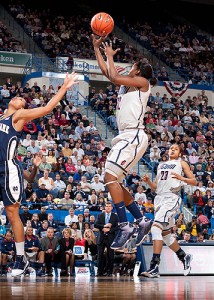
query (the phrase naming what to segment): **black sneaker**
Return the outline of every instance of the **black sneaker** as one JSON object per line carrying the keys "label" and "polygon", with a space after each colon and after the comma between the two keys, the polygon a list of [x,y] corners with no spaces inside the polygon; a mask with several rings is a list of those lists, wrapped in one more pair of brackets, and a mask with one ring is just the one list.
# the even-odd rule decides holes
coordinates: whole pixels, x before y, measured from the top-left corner
{"label": "black sneaker", "polygon": [[153,278],[159,278],[160,276],[159,270],[159,266],[158,265],[154,265],[156,266],[150,267],[150,269],[141,273],[141,275],[146,277]]}
{"label": "black sneaker", "polygon": [[132,236],[136,231],[136,228],[131,225],[128,222],[128,224],[120,226],[120,227],[114,240],[112,244],[111,245],[111,249],[112,249],[116,250],[121,248],[125,246]]}
{"label": "black sneaker", "polygon": [[24,274],[25,274],[25,272],[29,265],[29,262],[28,261],[24,255],[17,255],[16,258],[11,274],[12,277],[20,276]]}
{"label": "black sneaker", "polygon": [[4,277],[8,276],[7,275],[7,270],[2,270],[1,276]]}
{"label": "black sneaker", "polygon": [[186,276],[190,273],[191,269],[191,268],[190,264],[193,258],[194,257],[190,254],[186,254],[184,258],[184,264],[183,262],[184,268],[184,276]]}
{"label": "black sneaker", "polygon": [[45,272],[43,268],[40,268],[36,270],[36,276],[42,277],[46,276]]}
{"label": "black sneaker", "polygon": [[140,222],[138,226],[137,232],[138,232],[136,240],[136,246],[137,246],[141,245],[146,238],[151,229],[153,222],[153,220],[151,220],[144,222],[145,221]]}

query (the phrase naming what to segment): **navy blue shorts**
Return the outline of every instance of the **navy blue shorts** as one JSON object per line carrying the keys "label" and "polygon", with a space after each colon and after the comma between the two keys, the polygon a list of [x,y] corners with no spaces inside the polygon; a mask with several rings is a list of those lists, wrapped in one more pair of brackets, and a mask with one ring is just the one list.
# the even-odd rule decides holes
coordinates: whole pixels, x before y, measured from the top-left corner
{"label": "navy blue shorts", "polygon": [[4,206],[6,206],[21,202],[24,195],[24,179],[23,168],[20,161],[16,159],[12,159],[14,160],[9,160],[3,163],[4,164],[0,163],[0,200],[2,200],[4,204]]}

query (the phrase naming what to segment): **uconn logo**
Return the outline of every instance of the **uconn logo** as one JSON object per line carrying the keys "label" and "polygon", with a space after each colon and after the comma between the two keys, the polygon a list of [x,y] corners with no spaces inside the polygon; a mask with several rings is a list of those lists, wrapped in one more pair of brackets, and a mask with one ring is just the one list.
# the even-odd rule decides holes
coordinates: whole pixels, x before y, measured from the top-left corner
{"label": "uconn logo", "polygon": [[166,169],[174,169],[176,166],[176,164],[170,164],[172,165],[166,164],[162,164],[160,167],[161,170]]}

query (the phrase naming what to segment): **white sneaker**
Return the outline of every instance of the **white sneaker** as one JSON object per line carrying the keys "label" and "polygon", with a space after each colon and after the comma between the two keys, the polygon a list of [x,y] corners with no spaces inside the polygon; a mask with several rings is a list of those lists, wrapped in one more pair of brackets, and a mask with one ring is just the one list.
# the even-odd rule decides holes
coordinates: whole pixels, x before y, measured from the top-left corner
{"label": "white sneaker", "polygon": [[194,257],[190,254],[186,254],[186,256],[184,258],[184,276],[186,276],[190,273],[191,269],[191,265],[190,264],[193,258]]}

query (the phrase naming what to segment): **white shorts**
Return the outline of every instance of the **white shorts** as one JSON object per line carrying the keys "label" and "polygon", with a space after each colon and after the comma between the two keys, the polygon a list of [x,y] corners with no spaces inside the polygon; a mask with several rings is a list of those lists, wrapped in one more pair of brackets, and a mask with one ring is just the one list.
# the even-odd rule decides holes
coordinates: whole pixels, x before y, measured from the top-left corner
{"label": "white shorts", "polygon": [[113,139],[111,144],[112,146],[111,151],[109,152],[105,166],[106,172],[111,174],[117,178],[120,183],[127,175],[128,171],[132,169],[138,162],[144,154],[148,146],[148,138],[146,134],[143,129],[131,129],[122,132]]}
{"label": "white shorts", "polygon": [[174,225],[175,221],[175,216],[180,212],[180,208],[182,200],[179,195],[173,194],[167,194],[163,195],[157,195],[154,200],[154,206],[155,210],[154,213],[155,215],[154,222],[161,223],[163,227],[164,230],[171,228]]}

